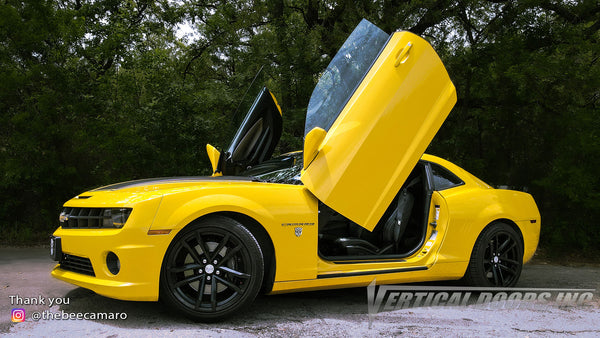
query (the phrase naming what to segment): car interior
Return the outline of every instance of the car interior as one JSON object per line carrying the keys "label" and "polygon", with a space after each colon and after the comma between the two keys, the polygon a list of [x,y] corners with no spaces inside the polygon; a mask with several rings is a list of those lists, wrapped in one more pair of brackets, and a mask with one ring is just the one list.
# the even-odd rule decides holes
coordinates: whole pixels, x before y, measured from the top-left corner
{"label": "car interior", "polygon": [[393,200],[372,232],[365,229],[323,204],[319,204],[319,238],[318,247],[320,256],[329,260],[342,260],[384,258],[398,258],[410,256],[418,250],[422,245],[426,236],[429,208],[431,197],[431,191],[428,187],[425,166],[421,161],[413,170]]}

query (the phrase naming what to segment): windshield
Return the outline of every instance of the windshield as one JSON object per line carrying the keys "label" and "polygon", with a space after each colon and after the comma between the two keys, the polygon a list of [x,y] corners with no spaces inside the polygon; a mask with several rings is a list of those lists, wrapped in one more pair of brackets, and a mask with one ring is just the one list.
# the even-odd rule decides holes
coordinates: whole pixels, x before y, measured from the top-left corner
{"label": "windshield", "polygon": [[363,19],[351,34],[334,57],[320,78],[311,96],[307,110],[304,136],[314,128],[318,126],[327,132],[374,62],[387,42],[389,35],[368,21]]}
{"label": "windshield", "polygon": [[288,184],[301,185],[300,174],[302,167],[302,152],[296,152],[284,154],[254,166],[241,174],[241,176],[249,176],[264,182]]}

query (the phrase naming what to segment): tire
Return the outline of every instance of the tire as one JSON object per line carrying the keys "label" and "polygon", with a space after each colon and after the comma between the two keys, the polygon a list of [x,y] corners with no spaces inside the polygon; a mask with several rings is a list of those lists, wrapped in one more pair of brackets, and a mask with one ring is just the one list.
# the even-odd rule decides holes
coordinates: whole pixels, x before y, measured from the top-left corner
{"label": "tire", "polygon": [[229,316],[251,304],[261,288],[264,272],[264,263],[262,250],[253,234],[237,221],[223,216],[210,216],[186,227],[173,239],[164,257],[160,277],[160,296],[162,301],[184,315],[194,320],[208,322],[217,321]]}
{"label": "tire", "polygon": [[513,287],[517,282],[521,273],[523,262],[523,244],[521,238],[517,233],[510,225],[499,222],[491,224],[483,230],[475,243],[464,279],[466,283],[473,286],[490,287]]}

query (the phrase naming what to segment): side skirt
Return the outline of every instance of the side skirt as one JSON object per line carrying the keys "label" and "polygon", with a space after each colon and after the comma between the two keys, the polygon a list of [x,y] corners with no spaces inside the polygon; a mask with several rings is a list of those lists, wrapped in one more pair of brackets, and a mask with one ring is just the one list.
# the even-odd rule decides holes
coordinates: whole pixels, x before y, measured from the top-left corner
{"label": "side skirt", "polygon": [[370,275],[388,274],[391,273],[406,272],[426,270],[429,269],[425,266],[420,266],[416,267],[400,268],[394,269],[380,270],[360,271],[356,272],[334,273],[317,275],[317,279],[328,278],[348,277]]}

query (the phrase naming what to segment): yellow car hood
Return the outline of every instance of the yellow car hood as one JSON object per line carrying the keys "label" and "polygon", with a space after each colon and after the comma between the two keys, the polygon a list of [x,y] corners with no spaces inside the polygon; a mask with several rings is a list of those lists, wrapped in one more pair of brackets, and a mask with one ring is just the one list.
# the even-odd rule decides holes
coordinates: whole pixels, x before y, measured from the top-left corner
{"label": "yellow car hood", "polygon": [[117,207],[130,205],[170,193],[176,193],[182,191],[197,190],[205,187],[218,185],[223,186],[227,186],[252,183],[258,183],[249,177],[233,177],[221,176],[217,177],[199,176],[191,176],[189,177],[178,177],[156,178],[136,180],[113,184],[94,189],[81,194],[68,201],[64,206],[77,207],[84,207],[92,205],[100,207],[105,206]]}
{"label": "yellow car hood", "polygon": [[137,192],[152,191],[177,188],[182,187],[190,188],[191,187],[217,183],[224,184],[235,182],[251,182],[254,180],[250,177],[232,176],[229,177],[225,176],[218,177],[202,176],[187,176],[185,177],[178,177],[156,178],[136,180],[118,183],[105,186],[93,190],[90,192],[103,191],[118,191]]}

